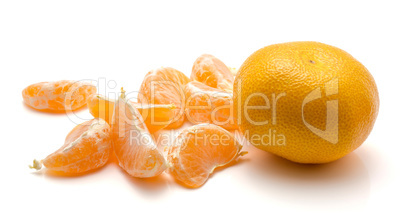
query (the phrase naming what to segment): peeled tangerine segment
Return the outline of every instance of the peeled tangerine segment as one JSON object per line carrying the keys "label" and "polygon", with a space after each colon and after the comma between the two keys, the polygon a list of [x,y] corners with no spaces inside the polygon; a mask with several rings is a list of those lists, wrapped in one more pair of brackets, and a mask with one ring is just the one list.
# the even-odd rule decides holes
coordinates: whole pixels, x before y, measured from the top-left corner
{"label": "peeled tangerine segment", "polygon": [[173,68],[167,67],[163,67],[161,68],[155,69],[147,73],[141,85],[138,100],[139,103],[144,104],[174,104],[178,108],[175,112],[175,116],[171,124],[169,124],[167,128],[171,129],[180,127],[185,120],[184,109],[185,103],[185,99],[183,87],[191,80],[181,72]]}
{"label": "peeled tangerine segment", "polygon": [[197,81],[191,81],[186,85],[184,89],[186,96],[186,112],[187,118],[190,122],[194,124],[205,123],[212,123],[219,126],[229,130],[238,128],[234,121],[233,106],[233,96],[231,92],[227,92],[219,89],[213,88],[202,83]]}
{"label": "peeled tangerine segment", "polygon": [[41,161],[35,160],[32,168],[41,169],[41,162],[48,170],[70,174],[82,173],[103,166],[108,160],[112,147],[110,126],[102,119],[93,119],[76,126],[66,137],[64,145]]}
{"label": "peeled tangerine segment", "polygon": [[240,156],[245,154],[247,152],[241,152],[242,147],[231,133],[221,127],[211,124],[200,124],[184,129],[175,140],[173,144],[169,149],[168,154],[168,161],[170,165],[169,171],[172,176],[183,183],[185,185],[194,188],[202,186],[207,180],[209,176],[217,166],[218,167],[224,166],[235,160]]}
{"label": "peeled tangerine segment", "polygon": [[[153,133],[164,128],[170,124],[175,115],[176,110],[176,106],[173,104],[155,104],[143,105],[129,101],[139,111],[150,133]],[[95,118],[102,118],[111,125],[113,116],[115,101],[114,99],[107,98],[101,95],[97,94],[93,94],[88,98],[87,103],[89,111]]]}
{"label": "peeled tangerine segment", "polygon": [[191,80],[195,80],[203,83],[208,86],[230,92],[234,91],[233,90],[234,76],[229,68],[220,60],[214,56],[208,54],[204,54],[199,57],[195,61],[192,68],[192,72],[190,78]]}
{"label": "peeled tangerine segment", "polygon": [[22,96],[24,101],[28,106],[40,111],[54,112],[71,111],[77,110],[85,105],[87,97],[91,95],[96,93],[96,87],[90,83],[78,81],[66,80],[60,80],[62,81],[48,82],[42,82],[31,85],[25,88],[22,92]]}
{"label": "peeled tangerine segment", "polygon": [[125,97],[124,92],[122,94],[116,102],[114,114],[114,121],[112,124],[112,135],[114,146],[114,150],[120,166],[129,174],[134,177],[138,177],[143,178],[156,176],[162,173],[166,168],[166,162],[164,157],[158,149],[152,137],[142,119],[142,117],[139,112]]}

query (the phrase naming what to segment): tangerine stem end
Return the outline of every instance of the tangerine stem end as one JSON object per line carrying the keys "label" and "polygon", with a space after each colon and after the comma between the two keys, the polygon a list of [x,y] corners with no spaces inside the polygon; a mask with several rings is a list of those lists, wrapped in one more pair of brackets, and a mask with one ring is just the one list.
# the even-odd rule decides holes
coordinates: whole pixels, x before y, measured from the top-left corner
{"label": "tangerine stem end", "polygon": [[42,168],[42,161],[39,161],[35,159],[34,158],[33,163],[32,165],[29,165],[29,168],[39,170]]}
{"label": "tangerine stem end", "polygon": [[124,99],[125,97],[125,92],[126,92],[123,88],[122,86],[121,89],[121,93],[120,97]]}

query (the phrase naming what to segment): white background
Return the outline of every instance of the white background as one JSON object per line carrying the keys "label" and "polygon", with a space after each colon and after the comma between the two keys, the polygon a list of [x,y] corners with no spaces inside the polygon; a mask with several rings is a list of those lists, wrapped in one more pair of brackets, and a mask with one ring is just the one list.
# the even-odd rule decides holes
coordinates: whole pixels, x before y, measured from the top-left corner
{"label": "white background", "polygon": [[[402,184],[401,107],[401,84],[402,42],[401,27],[402,15],[398,1],[333,1],[329,3],[322,1],[263,1],[259,2],[215,1],[137,1],[24,1],[10,0],[0,2],[0,55],[1,97],[1,162],[2,177],[0,185],[1,221],[173,221],[211,220],[238,221],[258,220],[269,221],[287,220],[291,221],[334,221],[358,219],[401,221],[400,206]],[[368,68],[376,80],[380,95],[380,111],[375,127],[367,141],[357,150],[339,161],[324,165],[311,166],[295,164],[250,147],[250,154],[236,165],[215,173],[203,187],[193,190],[178,185],[167,175],[148,180],[131,178],[115,164],[110,164],[91,174],[79,177],[63,178],[32,172],[27,166],[35,158],[43,158],[60,147],[66,135],[76,124],[65,115],[53,115],[33,111],[22,104],[21,90],[32,83],[65,79],[97,79],[101,77],[116,81],[117,86],[108,92],[115,92],[122,85],[129,91],[138,90],[143,77],[149,70],[162,66],[171,66],[189,75],[194,61],[202,53],[210,53],[224,61],[229,66],[238,67],[253,51],[270,44],[301,40],[313,40],[336,46],[350,53]],[[86,109],[78,113],[82,117],[90,117]]]}

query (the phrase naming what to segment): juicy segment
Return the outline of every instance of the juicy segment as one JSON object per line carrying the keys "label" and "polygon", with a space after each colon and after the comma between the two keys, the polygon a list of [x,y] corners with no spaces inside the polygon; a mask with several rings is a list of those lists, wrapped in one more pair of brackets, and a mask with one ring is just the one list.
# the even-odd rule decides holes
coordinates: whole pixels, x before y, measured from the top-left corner
{"label": "juicy segment", "polygon": [[108,160],[111,149],[111,145],[110,127],[103,119],[93,119],[76,126],[66,137],[64,145],[55,152],[46,157],[42,162],[45,167],[49,170],[58,172],[69,173],[67,174],[82,173],[103,166]]}
{"label": "juicy segment", "polygon": [[241,151],[242,146],[239,144],[231,133],[220,127],[212,124],[201,124],[199,125],[195,125],[184,130],[176,139],[171,147],[169,147],[168,157],[168,161],[170,165],[169,172],[173,177],[180,181],[185,185],[194,188],[202,186],[216,167],[224,166],[246,153]]}
{"label": "juicy segment", "polygon": [[200,82],[196,81],[192,81],[187,84],[184,89],[186,97],[186,112],[187,118],[190,122],[194,124],[205,123],[212,123],[219,126],[229,130],[238,128],[234,121],[233,108],[233,94],[225,91],[210,87]]}
{"label": "juicy segment", "polygon": [[175,118],[173,119],[171,124],[169,124],[167,128],[171,129],[180,127],[185,120],[184,109],[185,101],[185,97],[183,91],[183,87],[191,80],[181,72],[175,69],[167,67],[163,67],[151,71],[146,74],[140,88],[140,94],[139,92],[138,102],[142,104],[174,104],[178,109],[175,110]]}
{"label": "juicy segment", "polygon": [[97,118],[101,118],[105,120],[111,126],[113,115],[115,99],[110,99],[98,94],[95,94],[88,97],[87,102],[87,106],[90,113],[93,117]]}
{"label": "juicy segment", "polygon": [[85,105],[87,97],[91,95],[96,93],[96,87],[92,84],[83,82],[67,80],[60,80],[62,81],[50,82],[42,82],[31,85],[25,88],[22,92],[22,96],[24,101],[28,106],[41,111],[56,112],[60,112],[68,110],[71,111],[77,110]]}
{"label": "juicy segment", "polygon": [[147,177],[153,177],[162,173],[166,168],[166,162],[161,152],[158,150],[156,145],[146,127],[138,110],[129,102],[124,97],[124,91],[116,102],[114,114],[114,121],[112,125],[112,135],[114,147],[114,150],[120,166],[131,176],[144,178]]}
{"label": "juicy segment", "polygon": [[191,74],[190,79],[198,81],[203,83],[208,86],[219,89],[229,92],[233,91],[234,76],[229,68],[220,60],[212,55],[204,54],[197,58],[193,65]]}
{"label": "juicy segment", "polygon": [[[153,133],[164,128],[169,124],[170,124],[175,115],[176,109],[175,104],[147,105],[143,105],[129,101],[139,111],[150,133]],[[102,118],[111,125],[113,116],[115,101],[114,99],[110,99],[98,94],[94,94],[89,97],[87,101],[87,104],[90,114],[96,118]]]}
{"label": "juicy segment", "polygon": [[174,104],[157,104],[141,105],[133,102],[133,106],[139,108],[137,108],[141,115],[146,125],[149,132],[152,133],[165,128],[169,126],[169,125],[175,117],[176,114],[178,110]]}

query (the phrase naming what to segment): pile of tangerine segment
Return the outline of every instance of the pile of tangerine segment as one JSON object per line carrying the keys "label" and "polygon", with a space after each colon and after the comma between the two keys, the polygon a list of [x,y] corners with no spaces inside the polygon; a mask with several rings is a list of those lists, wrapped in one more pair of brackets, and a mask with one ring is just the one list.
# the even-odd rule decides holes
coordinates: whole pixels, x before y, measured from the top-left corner
{"label": "pile of tangerine segment", "polygon": [[[95,118],[78,125],[67,135],[64,143],[59,149],[42,160],[34,160],[32,167],[38,170],[44,165],[48,170],[64,175],[79,174],[101,167],[107,163],[110,156],[115,155],[120,166],[131,176],[141,178],[154,177],[166,171],[183,184],[194,188],[202,186],[216,167],[225,166],[247,152],[241,151],[242,147],[229,130],[237,129],[231,111],[235,70],[227,67],[222,61],[211,55],[202,55],[195,61],[190,78],[174,68],[161,68],[153,70],[146,74],[139,91],[138,101],[129,101],[123,89],[117,100],[96,94],[96,87],[92,84],[74,81],[43,82],[31,85],[23,90],[22,94],[25,104],[36,110],[47,112],[64,112],[77,110],[87,105],[90,112]],[[181,127],[186,119],[194,125],[183,130],[177,137],[171,146],[167,148],[167,158],[156,146],[153,135],[157,131],[163,129],[173,129]]]}

